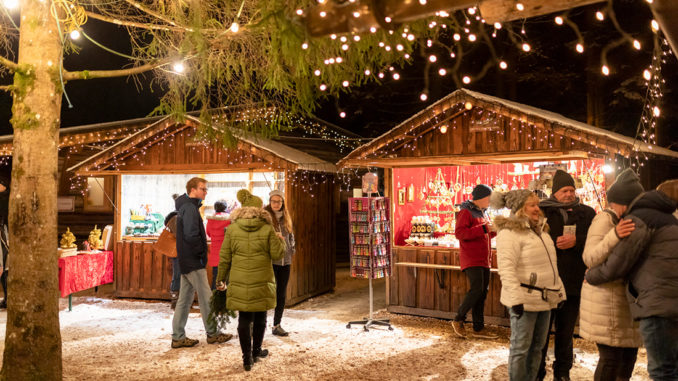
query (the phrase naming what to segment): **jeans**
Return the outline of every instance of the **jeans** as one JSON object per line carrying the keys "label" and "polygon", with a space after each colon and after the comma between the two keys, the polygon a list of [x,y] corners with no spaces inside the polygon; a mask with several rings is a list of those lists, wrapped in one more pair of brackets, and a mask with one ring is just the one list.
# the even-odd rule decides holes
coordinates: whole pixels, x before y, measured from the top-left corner
{"label": "jeans", "polygon": [[276,304],[274,316],[274,326],[279,325],[281,321],[285,307],[287,287],[290,275],[290,271],[291,265],[287,265],[283,266],[273,265],[273,267],[276,283]]}
{"label": "jeans", "polygon": [[209,301],[212,294],[210,290],[205,269],[199,269],[186,274],[181,274],[181,285],[172,323],[173,332],[172,337],[173,340],[180,340],[186,337],[185,332],[185,327],[193,300],[196,291],[198,294],[198,298],[200,310],[207,336],[213,336],[217,334],[216,322],[208,323],[208,316],[210,312],[210,308]]}
{"label": "jeans", "polygon": [[541,351],[547,338],[551,312],[550,310],[537,312],[525,311],[520,318],[509,308],[511,330],[510,341],[509,363],[508,366],[509,376],[511,381],[533,381],[537,376],[541,355]]}
{"label": "jeans", "polygon": [[637,356],[638,348],[633,348],[615,347],[602,344],[597,344],[599,355],[599,360],[594,375],[594,381],[606,381],[629,380],[632,375]]}
{"label": "jeans", "polygon": [[255,312],[238,311],[238,328],[237,328],[241,349],[244,357],[251,355],[253,350],[255,351],[259,351],[262,345],[266,326],[267,311]]}
{"label": "jeans", "polygon": [[[568,376],[573,363],[573,341],[574,329],[576,324],[580,306],[580,295],[567,295],[567,299],[561,308],[552,310],[551,319],[549,327],[555,322],[554,349],[555,359],[553,363],[553,375],[563,377]],[[546,373],[545,365],[549,341],[548,335],[542,351],[542,356],[538,375],[541,380]]]}
{"label": "jeans", "polygon": [[648,372],[651,378],[655,381],[674,381],[678,380],[678,319],[652,316],[654,317],[643,318],[639,320],[640,329],[647,352],[648,362]]}
{"label": "jeans", "polygon": [[178,292],[180,289],[180,284],[181,274],[179,266],[179,262],[178,257],[176,257],[171,259],[172,261],[172,278],[170,286],[170,292]]}
{"label": "jeans", "polygon": [[468,311],[472,310],[473,329],[478,332],[484,328],[484,305],[488,291],[490,276],[490,269],[483,267],[469,267],[464,270],[469,283],[470,287],[463,300],[459,308],[456,316],[454,320],[463,322],[466,318]]}

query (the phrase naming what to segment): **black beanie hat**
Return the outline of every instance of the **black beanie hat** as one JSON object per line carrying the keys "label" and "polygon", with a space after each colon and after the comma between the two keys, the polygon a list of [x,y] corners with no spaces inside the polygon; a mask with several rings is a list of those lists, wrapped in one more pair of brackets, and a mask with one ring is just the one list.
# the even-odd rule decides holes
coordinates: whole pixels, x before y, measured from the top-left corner
{"label": "black beanie hat", "polygon": [[491,195],[492,191],[492,190],[489,186],[482,184],[477,184],[472,191],[471,195],[473,200],[478,200],[482,199]]}
{"label": "black beanie hat", "polygon": [[641,184],[638,176],[632,169],[628,168],[618,175],[614,183],[610,187],[607,192],[608,201],[611,202],[622,205],[628,205],[639,195],[644,192],[644,190]]}
{"label": "black beanie hat", "polygon": [[575,187],[575,183],[572,176],[566,172],[562,170],[557,170],[554,175],[552,181],[552,194],[554,194],[560,189],[564,187],[569,186]]}

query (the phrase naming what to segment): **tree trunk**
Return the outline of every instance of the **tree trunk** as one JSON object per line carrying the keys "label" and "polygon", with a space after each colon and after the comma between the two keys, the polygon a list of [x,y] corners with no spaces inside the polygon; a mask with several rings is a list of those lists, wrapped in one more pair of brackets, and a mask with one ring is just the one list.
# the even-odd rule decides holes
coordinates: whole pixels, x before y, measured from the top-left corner
{"label": "tree trunk", "polygon": [[19,49],[19,69],[15,71],[13,112],[12,123],[14,130],[12,178],[9,211],[10,252],[9,256],[8,307],[3,366],[0,375],[2,379],[22,380],[27,379],[62,380],[62,353],[59,320],[58,297],[57,214],[56,210],[58,141],[60,120],[61,88],[58,75],[62,58],[62,48],[56,23],[50,12],[50,2],[29,0],[22,1]]}

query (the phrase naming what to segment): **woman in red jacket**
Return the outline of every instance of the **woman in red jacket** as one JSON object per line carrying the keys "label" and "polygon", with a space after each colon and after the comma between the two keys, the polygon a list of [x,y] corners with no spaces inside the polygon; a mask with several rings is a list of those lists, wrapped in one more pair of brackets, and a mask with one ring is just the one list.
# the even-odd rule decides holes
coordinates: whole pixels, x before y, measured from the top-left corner
{"label": "woman in red jacket", "polygon": [[218,273],[219,257],[220,250],[224,239],[225,230],[230,224],[230,220],[229,215],[226,211],[228,205],[226,201],[222,200],[219,200],[214,203],[215,214],[207,217],[206,233],[211,238],[211,244],[208,259],[208,265],[212,267],[213,274],[211,286],[212,290],[214,290],[216,286],[215,281]]}
{"label": "woman in red jacket", "polygon": [[490,275],[491,253],[491,240],[496,234],[491,228],[490,222],[485,212],[488,206],[492,190],[488,185],[479,184],[472,190],[472,200],[467,200],[461,204],[461,210],[456,217],[455,235],[460,242],[460,266],[469,281],[470,288],[458,310],[452,324],[455,333],[462,338],[467,336],[463,325],[468,311],[472,309],[473,328],[476,333],[484,329],[484,303],[487,295]]}

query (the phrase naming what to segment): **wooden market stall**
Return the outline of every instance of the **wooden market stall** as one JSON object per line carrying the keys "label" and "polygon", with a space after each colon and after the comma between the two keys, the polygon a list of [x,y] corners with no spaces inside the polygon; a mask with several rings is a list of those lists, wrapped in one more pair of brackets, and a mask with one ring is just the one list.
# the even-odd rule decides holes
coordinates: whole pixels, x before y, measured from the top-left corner
{"label": "wooden market stall", "polygon": [[[284,189],[287,207],[291,210],[298,247],[293,261],[288,289],[288,304],[293,304],[332,289],[335,284],[335,241],[338,189],[333,180],[336,173],[336,165],[302,151],[303,145],[286,133],[287,139],[274,140],[251,135],[237,134],[237,147],[227,148],[221,143],[219,127],[210,127],[214,135],[208,138],[200,134],[206,130],[196,118],[189,116],[185,122],[178,123],[166,118],[156,120],[112,146],[68,169],[82,176],[102,176],[112,179],[115,186],[114,198],[116,206],[114,215],[115,259],[115,295],[122,297],[167,299],[171,275],[171,261],[153,250],[152,245],[158,234],[156,227],[160,218],[174,209],[172,194],[185,192],[185,183],[190,177],[197,176],[207,178],[209,190],[204,213],[208,215],[215,200],[222,198],[235,201],[235,192],[242,187],[247,188],[267,201],[270,189]],[[325,131],[325,124],[314,121],[312,127]],[[329,157],[337,149],[323,148],[323,154]],[[328,136],[324,143],[314,143],[311,149],[316,149],[331,140]]]}
{"label": "wooden market stall", "polygon": [[[392,269],[387,285],[388,311],[393,312],[452,319],[467,290],[466,278],[459,268],[458,243],[454,237],[454,214],[458,209],[458,204],[469,198],[473,185],[484,182],[500,190],[527,188],[531,181],[534,187],[550,191],[541,173],[559,167],[567,170],[579,181],[584,201],[599,209],[604,199],[605,182],[611,183],[615,174],[602,171],[620,167],[624,158],[639,151],[644,154],[666,159],[678,165],[678,152],[635,141],[631,138],[569,119],[551,112],[467,90],[462,89],[454,92],[377,138],[353,151],[338,163],[339,167],[383,168],[385,192],[391,201]],[[508,315],[499,301],[501,285],[496,269],[496,256],[493,256],[490,289],[485,307],[486,322],[508,324]],[[432,226],[434,233],[421,235],[420,226]],[[654,187],[662,179],[655,179]]]}

